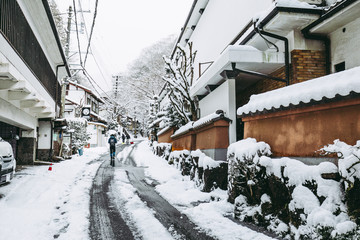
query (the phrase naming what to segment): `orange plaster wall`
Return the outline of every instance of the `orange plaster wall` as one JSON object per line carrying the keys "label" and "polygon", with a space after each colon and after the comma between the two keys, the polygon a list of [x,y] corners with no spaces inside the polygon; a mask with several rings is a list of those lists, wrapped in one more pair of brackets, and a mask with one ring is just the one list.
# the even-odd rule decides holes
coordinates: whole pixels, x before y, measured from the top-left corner
{"label": "orange plaster wall", "polygon": [[181,150],[188,149],[186,150],[207,149],[226,149],[229,144],[228,129],[229,123],[222,119],[205,126],[195,130],[191,130],[191,131],[183,135],[172,138],[172,146],[173,150]]}
{"label": "orange plaster wall", "polygon": [[158,142],[161,143],[172,143],[171,135],[173,134],[174,130],[175,129],[170,128],[172,129],[170,129],[167,131],[158,136]]}
{"label": "orange plaster wall", "polygon": [[196,149],[222,149],[227,148],[229,144],[228,129],[229,123],[224,120],[219,120],[213,124],[200,129],[196,131]]}
{"label": "orange plaster wall", "polygon": [[259,141],[264,141],[270,145],[272,151],[275,156],[296,156],[307,157],[320,156],[315,152],[327,144],[332,143],[334,139],[339,139],[351,145],[355,144],[357,140],[360,140],[360,99],[356,105],[344,106],[335,108],[306,111],[287,111],[287,114],[281,114],[277,116],[273,114],[273,116],[265,114],[261,117],[256,118],[243,118],[245,125],[244,134],[245,138],[250,137],[256,138]]}
{"label": "orange plaster wall", "polygon": [[190,133],[187,133],[187,134],[179,136],[180,137],[173,138],[172,150],[174,151],[187,149],[188,150],[195,150],[193,146],[192,145],[194,141],[195,137],[196,136]]}

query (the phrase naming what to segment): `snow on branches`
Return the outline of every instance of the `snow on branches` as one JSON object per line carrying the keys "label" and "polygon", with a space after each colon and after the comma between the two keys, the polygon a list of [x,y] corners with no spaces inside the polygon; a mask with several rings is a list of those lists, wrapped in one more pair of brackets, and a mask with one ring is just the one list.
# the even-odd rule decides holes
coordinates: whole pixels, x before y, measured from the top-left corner
{"label": "snow on branches", "polygon": [[188,42],[188,51],[179,45],[177,45],[176,52],[171,58],[164,56],[164,60],[167,66],[167,75],[162,78],[166,83],[168,87],[170,101],[174,108],[179,114],[185,123],[192,121],[197,120],[197,111],[198,107],[196,99],[192,98],[190,94],[190,88],[193,82],[194,74],[194,62],[196,55],[196,50],[194,53],[192,47],[192,42]]}

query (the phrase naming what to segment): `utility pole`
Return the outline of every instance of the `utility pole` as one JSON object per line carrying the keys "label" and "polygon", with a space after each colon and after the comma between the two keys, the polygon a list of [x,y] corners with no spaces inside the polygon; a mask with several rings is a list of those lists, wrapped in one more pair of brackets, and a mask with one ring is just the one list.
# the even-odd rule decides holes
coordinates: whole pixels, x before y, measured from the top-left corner
{"label": "utility pole", "polygon": [[73,7],[69,6],[68,14],[67,31],[67,35],[66,42],[67,46],[65,50],[65,54],[68,61],[69,56],[70,46],[70,38],[71,28],[72,12],[72,8]]}
{"label": "utility pole", "polygon": [[[71,6],[69,6],[68,13],[67,32],[66,44],[65,53],[66,59],[69,60],[70,43],[71,27],[72,13],[73,11]],[[68,84],[68,79],[63,79],[61,85],[61,107],[60,118],[64,118],[65,117],[64,113],[65,107],[66,85]]]}

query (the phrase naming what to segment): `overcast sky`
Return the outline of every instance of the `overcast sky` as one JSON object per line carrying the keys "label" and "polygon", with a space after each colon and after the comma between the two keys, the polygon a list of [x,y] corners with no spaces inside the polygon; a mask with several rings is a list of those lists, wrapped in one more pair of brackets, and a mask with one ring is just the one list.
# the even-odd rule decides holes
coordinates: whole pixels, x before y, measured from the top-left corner
{"label": "overcast sky", "polygon": [[[159,40],[172,34],[179,35],[191,7],[193,0],[99,0],[98,3],[97,15],[92,43],[92,47],[93,53],[102,69],[102,74],[96,71],[97,65],[93,60],[89,59],[86,67],[100,83],[104,81],[98,78],[111,78],[112,75],[126,70],[126,66],[139,55],[142,49],[151,45]],[[87,29],[90,34],[91,24],[95,6],[95,0],[81,0],[81,4],[84,11],[88,10],[92,13],[84,13],[84,17],[87,18]],[[56,0],[60,11],[64,13],[73,2],[72,0]],[[78,9],[79,0],[75,0]],[[76,41],[73,37],[70,41]],[[108,82],[106,88],[110,87]],[[82,43],[85,50],[85,43]]]}

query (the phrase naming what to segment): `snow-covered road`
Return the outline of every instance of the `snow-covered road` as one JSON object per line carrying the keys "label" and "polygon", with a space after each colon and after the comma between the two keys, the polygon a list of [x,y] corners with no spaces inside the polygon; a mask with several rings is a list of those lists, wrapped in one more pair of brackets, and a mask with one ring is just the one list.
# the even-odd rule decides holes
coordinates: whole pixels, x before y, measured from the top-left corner
{"label": "snow-covered road", "polygon": [[[177,233],[177,226],[169,224],[162,220],[154,206],[145,201],[146,193],[141,193],[132,179],[131,172],[126,166],[131,158],[140,167],[145,178],[141,180],[145,186],[151,187],[179,211],[179,215],[188,218],[211,238],[228,240],[235,239],[259,239],[264,240],[272,238],[239,225],[228,218],[233,212],[233,206],[226,201],[227,195],[226,191],[217,190],[211,193],[205,193],[198,190],[193,182],[186,177],[181,175],[179,171],[162,159],[153,155],[148,146],[146,140],[137,145],[121,146],[122,151],[117,155],[117,166],[111,170],[112,176],[107,193],[112,202],[110,208],[117,209],[128,226],[135,239],[183,239],[185,234]],[[1,239],[33,240],[60,239],[91,239],[90,197],[92,189],[93,181],[100,166],[107,159],[106,148],[86,149],[83,156],[74,156],[73,159],[54,164],[52,171],[48,171],[48,166],[39,166],[29,167],[17,173],[11,184],[0,187],[0,219]],[[106,154],[106,157],[101,158],[101,154]]]}

